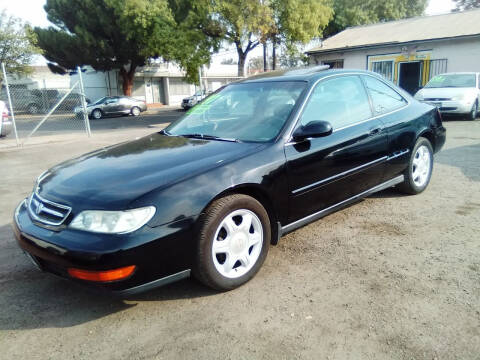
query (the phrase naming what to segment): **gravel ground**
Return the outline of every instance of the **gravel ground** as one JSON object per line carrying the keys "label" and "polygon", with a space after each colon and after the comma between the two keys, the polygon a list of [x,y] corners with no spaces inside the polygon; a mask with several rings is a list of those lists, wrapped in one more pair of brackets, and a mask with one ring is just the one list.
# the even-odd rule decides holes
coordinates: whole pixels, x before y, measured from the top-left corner
{"label": "gravel ground", "polygon": [[437,156],[431,184],[423,194],[416,196],[403,196],[392,190],[387,190],[285,236],[277,246],[272,247],[263,268],[253,280],[240,288],[226,293],[216,293],[189,279],[127,300],[120,300],[91,293],[72,283],[37,271],[25,258],[15,244],[9,224],[15,204],[31,190],[34,178],[45,168],[59,161],[103,145],[145,133],[147,130],[130,131],[92,140],[33,146],[25,149],[0,152],[2,171],[0,190],[2,201],[0,218],[0,359],[380,359],[480,359],[480,122],[452,121],[444,123],[448,129],[447,145]]}

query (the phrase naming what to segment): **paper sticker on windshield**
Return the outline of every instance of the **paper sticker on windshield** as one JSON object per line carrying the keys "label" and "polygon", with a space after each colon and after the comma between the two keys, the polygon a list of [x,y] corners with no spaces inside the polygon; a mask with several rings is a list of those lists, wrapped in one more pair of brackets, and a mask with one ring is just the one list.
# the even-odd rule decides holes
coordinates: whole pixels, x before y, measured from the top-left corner
{"label": "paper sticker on windshield", "polygon": [[446,79],[445,78],[444,76],[437,76],[433,78],[429,81],[432,83],[442,82]]}
{"label": "paper sticker on windshield", "polygon": [[202,114],[208,110],[211,106],[214,101],[219,98],[220,94],[213,94],[189,110],[188,109],[187,114]]}

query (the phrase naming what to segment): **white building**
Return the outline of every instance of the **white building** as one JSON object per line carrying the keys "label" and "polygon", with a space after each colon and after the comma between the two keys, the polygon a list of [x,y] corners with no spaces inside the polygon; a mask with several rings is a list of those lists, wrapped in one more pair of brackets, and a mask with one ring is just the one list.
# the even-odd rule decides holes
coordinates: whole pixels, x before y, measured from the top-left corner
{"label": "white building", "polygon": [[[132,96],[145,101],[149,104],[156,103],[167,105],[180,105],[183,98],[191,95],[199,88],[184,81],[184,73],[177,65],[167,63],[150,66],[146,66],[138,69],[134,76]],[[33,66],[33,72],[26,77],[9,76],[9,83],[12,87],[34,89],[46,89],[67,90],[79,80],[78,74],[68,75],[53,74],[47,66]],[[104,96],[113,95],[122,95],[122,80],[117,71],[102,72],[96,71],[89,67],[85,67],[86,71],[82,73],[86,97],[93,101]],[[203,69],[202,83],[203,89],[213,91],[221,86],[238,79],[236,65],[216,65],[212,67]]]}
{"label": "white building", "polygon": [[[198,88],[184,81],[184,73],[177,65],[170,63],[164,63],[140,68],[135,74],[132,96],[144,100],[148,103],[160,103],[168,105],[179,105],[184,98],[193,94]],[[202,70],[202,88],[210,91],[214,91],[220,87],[230,82],[240,79],[237,75],[237,65],[216,65],[209,68],[205,66]],[[121,78],[118,79],[119,84],[118,86],[121,90]]]}
{"label": "white building", "polygon": [[322,64],[328,64],[333,68],[366,69],[380,73],[386,78],[412,93],[437,74],[445,72],[480,71],[480,9],[469,11],[408,19],[349,28],[323,41],[322,45],[307,51],[311,63]]}

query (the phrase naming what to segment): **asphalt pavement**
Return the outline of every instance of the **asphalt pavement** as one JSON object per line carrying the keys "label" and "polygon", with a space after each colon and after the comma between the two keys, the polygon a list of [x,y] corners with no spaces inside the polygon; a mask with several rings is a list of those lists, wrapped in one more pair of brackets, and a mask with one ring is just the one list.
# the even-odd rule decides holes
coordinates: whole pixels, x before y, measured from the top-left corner
{"label": "asphalt pavement", "polygon": [[[172,122],[184,114],[182,109],[175,107],[165,107],[142,113],[139,117],[130,116],[119,116],[102,118],[97,120],[90,119],[90,127],[92,132],[105,131],[117,129],[128,129],[143,128]],[[59,113],[51,116],[42,124],[34,135],[36,137],[41,136],[61,134],[76,132],[85,132],[85,127],[84,120],[77,118],[72,114],[64,113]],[[20,138],[23,139],[41,122],[45,115],[18,115],[16,119],[17,130]],[[13,137],[12,133],[9,137]]]}

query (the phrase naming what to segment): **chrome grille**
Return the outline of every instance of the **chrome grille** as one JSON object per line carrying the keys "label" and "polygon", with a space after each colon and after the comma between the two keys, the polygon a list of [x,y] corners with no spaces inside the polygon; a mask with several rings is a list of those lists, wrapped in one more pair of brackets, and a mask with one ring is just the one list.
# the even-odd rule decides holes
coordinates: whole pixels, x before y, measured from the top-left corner
{"label": "chrome grille", "polygon": [[35,220],[45,224],[50,225],[57,226],[62,224],[71,212],[71,208],[67,206],[63,205],[44,199],[34,192],[30,197],[28,203],[28,211],[30,216]]}

